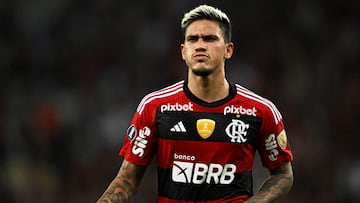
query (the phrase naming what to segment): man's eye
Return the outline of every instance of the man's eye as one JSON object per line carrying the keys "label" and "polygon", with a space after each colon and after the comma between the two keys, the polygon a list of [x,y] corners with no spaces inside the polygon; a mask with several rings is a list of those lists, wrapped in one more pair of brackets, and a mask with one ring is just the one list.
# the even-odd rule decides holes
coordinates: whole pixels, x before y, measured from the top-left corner
{"label": "man's eye", "polygon": [[212,36],[206,36],[205,38],[204,36],[204,41],[215,41],[218,39],[216,37]]}
{"label": "man's eye", "polygon": [[188,40],[189,41],[194,42],[195,40],[196,42],[198,38],[196,37],[189,37]]}

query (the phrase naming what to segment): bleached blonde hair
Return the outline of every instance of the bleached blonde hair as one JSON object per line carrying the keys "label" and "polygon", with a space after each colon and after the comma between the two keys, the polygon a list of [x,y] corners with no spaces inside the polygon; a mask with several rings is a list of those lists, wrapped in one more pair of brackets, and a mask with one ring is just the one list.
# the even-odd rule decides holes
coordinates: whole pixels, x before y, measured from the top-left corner
{"label": "bleached blonde hair", "polygon": [[212,6],[205,5],[201,5],[197,7],[184,14],[184,15],[181,22],[181,28],[184,35],[188,26],[195,21],[204,19],[214,21],[218,23],[220,28],[223,32],[225,42],[229,42],[231,41],[232,33],[232,28],[230,20],[226,14],[217,8],[216,8]]}

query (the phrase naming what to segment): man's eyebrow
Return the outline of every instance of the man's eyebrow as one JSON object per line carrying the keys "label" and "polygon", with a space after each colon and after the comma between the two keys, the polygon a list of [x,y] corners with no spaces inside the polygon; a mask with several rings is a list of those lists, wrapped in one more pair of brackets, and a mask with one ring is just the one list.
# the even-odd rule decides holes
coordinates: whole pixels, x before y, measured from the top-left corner
{"label": "man's eyebrow", "polygon": [[187,40],[192,39],[199,39],[199,35],[195,35],[197,34],[193,35],[187,35],[186,38]]}
{"label": "man's eyebrow", "polygon": [[190,34],[188,35],[186,36],[188,37],[199,37],[199,34]]}
{"label": "man's eyebrow", "polygon": [[187,39],[194,38],[207,38],[205,39],[212,38],[218,38],[218,36],[213,34],[208,34],[202,35],[194,34],[192,35],[187,35],[186,37]]}

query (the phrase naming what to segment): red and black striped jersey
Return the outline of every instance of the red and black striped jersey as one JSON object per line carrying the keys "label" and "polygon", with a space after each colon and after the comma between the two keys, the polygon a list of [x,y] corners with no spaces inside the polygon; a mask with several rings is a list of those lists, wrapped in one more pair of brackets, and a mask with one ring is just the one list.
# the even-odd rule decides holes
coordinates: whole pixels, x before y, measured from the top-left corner
{"label": "red and black striped jersey", "polygon": [[127,132],[127,136],[119,154],[132,163],[144,166],[149,165],[154,157],[157,156],[158,178],[158,202],[170,203],[177,202],[242,202],[252,195],[252,171],[255,152],[258,151],[263,165],[269,169],[273,169],[293,159],[280,113],[272,102],[237,84],[230,84],[230,91],[227,97],[219,101],[211,103],[204,102],[192,94],[188,88],[186,81],[181,81],[168,87],[149,94],[142,99],[133,117]]}

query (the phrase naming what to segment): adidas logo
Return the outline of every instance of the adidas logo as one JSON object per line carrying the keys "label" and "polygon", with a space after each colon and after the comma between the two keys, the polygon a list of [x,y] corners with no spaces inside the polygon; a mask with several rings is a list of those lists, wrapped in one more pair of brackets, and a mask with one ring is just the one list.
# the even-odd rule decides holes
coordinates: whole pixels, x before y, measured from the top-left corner
{"label": "adidas logo", "polygon": [[187,132],[185,127],[182,121],[179,121],[178,123],[173,126],[170,130],[172,132]]}

